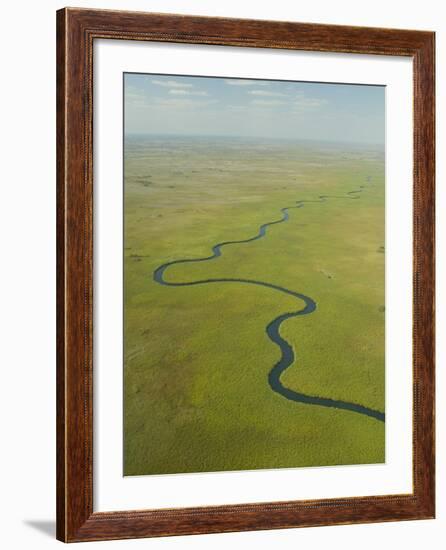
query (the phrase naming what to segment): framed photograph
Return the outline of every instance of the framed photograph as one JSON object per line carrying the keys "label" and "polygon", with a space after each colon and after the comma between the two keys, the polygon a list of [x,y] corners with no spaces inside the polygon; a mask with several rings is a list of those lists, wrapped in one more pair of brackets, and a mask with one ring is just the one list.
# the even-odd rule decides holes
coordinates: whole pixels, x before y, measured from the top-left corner
{"label": "framed photograph", "polygon": [[57,358],[57,538],[67,542],[434,518],[434,33],[430,32],[66,8],[57,13],[58,341]]}

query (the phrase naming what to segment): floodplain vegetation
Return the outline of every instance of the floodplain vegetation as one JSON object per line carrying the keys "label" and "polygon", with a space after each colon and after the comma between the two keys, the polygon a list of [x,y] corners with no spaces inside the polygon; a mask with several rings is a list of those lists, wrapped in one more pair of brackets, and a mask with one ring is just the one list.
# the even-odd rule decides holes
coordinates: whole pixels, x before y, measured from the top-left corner
{"label": "floodplain vegetation", "polygon": [[212,138],[127,136],[125,141],[124,232],[124,475],[138,475],[380,463],[385,462],[385,422],[351,411],[294,402],[271,390],[267,376],[281,356],[280,348],[269,339],[265,328],[276,316],[305,307],[296,297],[264,287],[240,283],[211,283],[186,286],[164,286],[154,280],[153,273],[161,265],[174,260],[207,258],[216,243],[249,239],[257,234],[262,224],[282,218],[281,209],[302,200],[315,201],[322,195],[330,196],[325,201],[307,203],[303,208],[290,208],[288,221],[268,227],[265,236],[255,241],[224,246],[220,257],[207,261],[176,264],[164,271],[165,281],[178,283],[230,278],[263,281],[309,296],[318,305],[312,314],[289,319],[281,325],[280,334],[292,347],[296,360],[281,376],[282,385],[300,393],[355,403],[385,412],[384,325],[385,316],[384,277],[385,256],[384,209],[384,154],[379,148],[322,143]]}

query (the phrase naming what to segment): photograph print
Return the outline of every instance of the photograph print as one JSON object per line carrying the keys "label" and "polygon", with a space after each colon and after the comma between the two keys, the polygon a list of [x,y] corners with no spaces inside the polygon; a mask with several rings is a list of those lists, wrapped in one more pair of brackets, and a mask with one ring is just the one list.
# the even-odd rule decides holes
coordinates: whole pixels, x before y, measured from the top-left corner
{"label": "photograph print", "polygon": [[129,476],[385,463],[385,86],[152,74],[124,73],[124,105],[124,476]]}

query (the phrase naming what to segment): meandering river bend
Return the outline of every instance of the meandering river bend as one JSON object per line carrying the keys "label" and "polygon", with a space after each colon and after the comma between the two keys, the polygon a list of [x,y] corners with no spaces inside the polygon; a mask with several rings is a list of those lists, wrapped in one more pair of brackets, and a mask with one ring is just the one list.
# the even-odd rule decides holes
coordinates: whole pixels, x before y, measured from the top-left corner
{"label": "meandering river bend", "polygon": [[[212,246],[212,255],[201,258],[190,258],[174,260],[163,264],[156,269],[153,274],[154,280],[161,285],[175,287],[211,284],[245,284],[262,286],[278,292],[293,296],[304,303],[304,308],[295,311],[284,313],[272,320],[266,327],[267,336],[281,350],[281,358],[272,368],[268,376],[269,385],[276,393],[289,400],[310,405],[336,408],[367,416],[382,422],[385,422],[385,413],[356,403],[301,393],[286,387],[281,381],[281,377],[284,371],[294,363],[296,358],[292,346],[280,335],[280,326],[289,319],[313,313],[317,307],[316,300],[304,294],[267,282],[251,279],[227,278],[212,278],[186,282],[170,282],[165,279],[166,271],[176,265],[210,261],[221,256],[223,247],[235,244],[246,244],[265,237],[268,227],[287,222],[289,218],[289,210],[302,208],[309,203],[319,203],[333,199],[345,199],[358,200],[365,186],[361,185],[357,190],[350,191],[344,195],[321,195],[315,200],[305,200],[297,201],[293,206],[281,208],[282,218],[262,224],[255,236],[244,240],[222,242]],[[370,184],[372,178],[368,177],[366,181]]]}

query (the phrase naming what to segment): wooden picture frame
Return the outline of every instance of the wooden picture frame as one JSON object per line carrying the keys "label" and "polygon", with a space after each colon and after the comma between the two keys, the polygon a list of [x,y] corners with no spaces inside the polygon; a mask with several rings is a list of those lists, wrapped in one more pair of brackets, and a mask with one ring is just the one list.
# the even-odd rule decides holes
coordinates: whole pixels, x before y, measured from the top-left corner
{"label": "wooden picture frame", "polygon": [[[435,505],[434,449],[434,52],[435,36],[432,32],[203,17],[66,8],[57,12],[57,539],[68,542],[267,529],[433,518]],[[98,38],[297,50],[407,56],[413,60],[414,91],[413,276],[413,493],[409,494],[203,507],[195,508],[101,512],[93,511],[93,282],[93,149],[92,145],[93,115],[93,42]]]}

